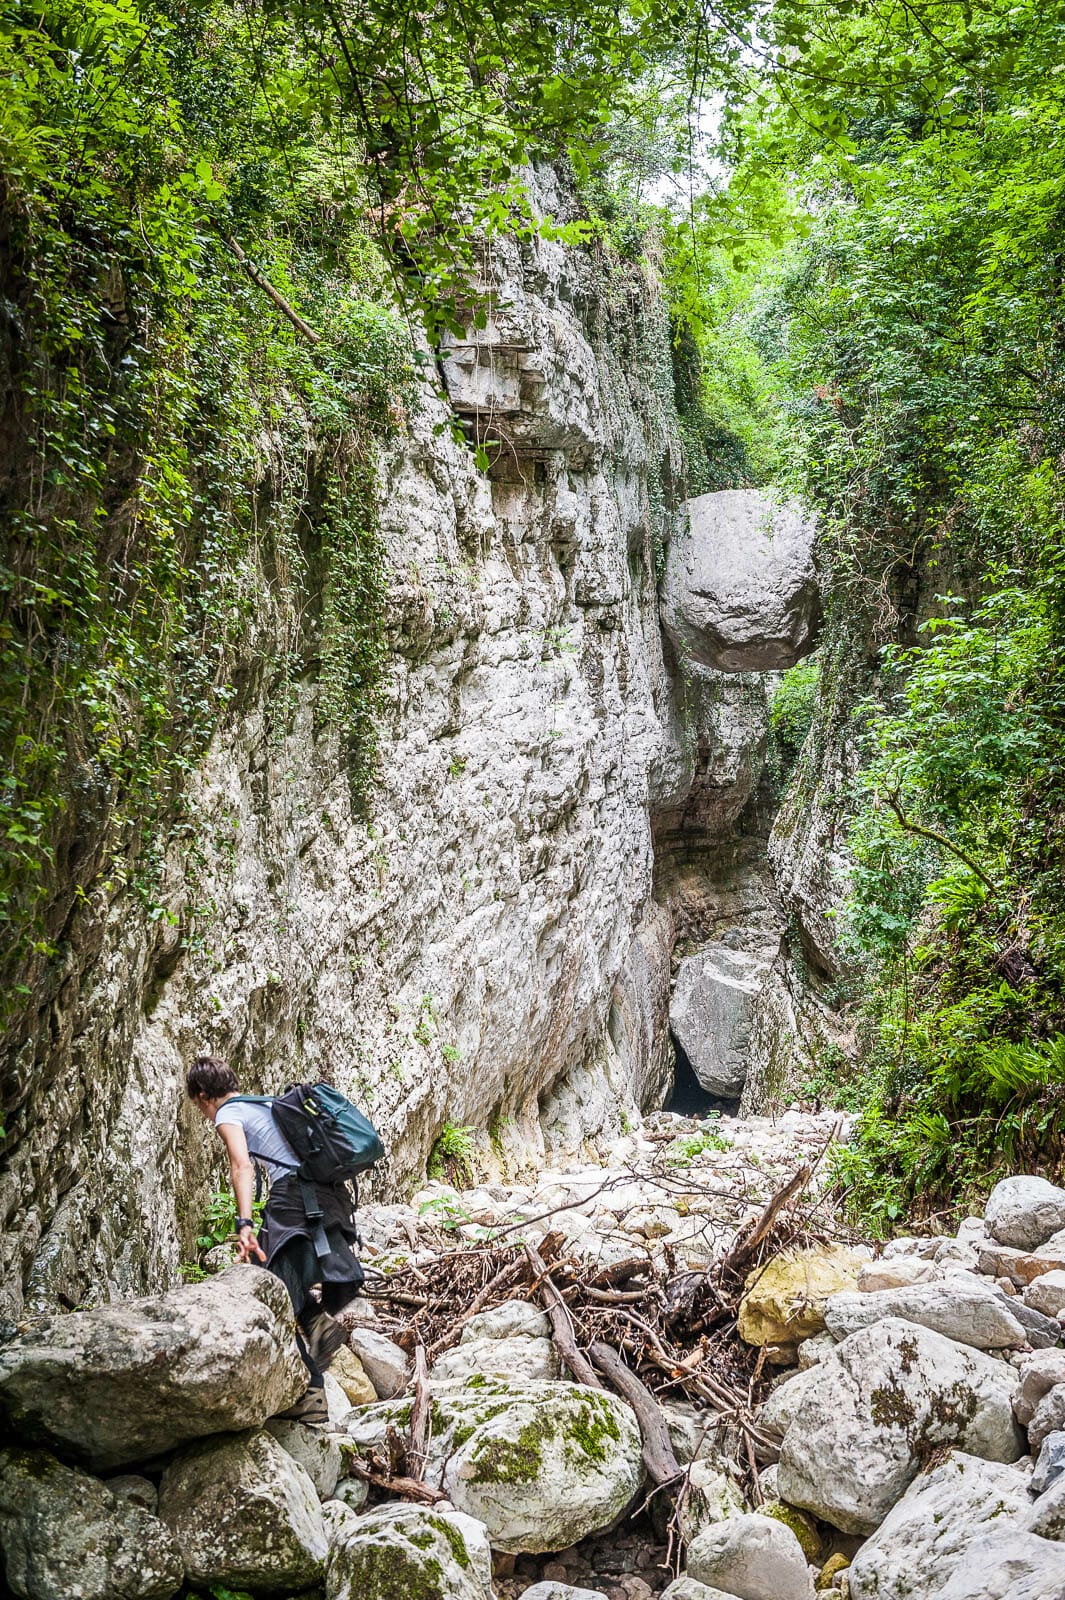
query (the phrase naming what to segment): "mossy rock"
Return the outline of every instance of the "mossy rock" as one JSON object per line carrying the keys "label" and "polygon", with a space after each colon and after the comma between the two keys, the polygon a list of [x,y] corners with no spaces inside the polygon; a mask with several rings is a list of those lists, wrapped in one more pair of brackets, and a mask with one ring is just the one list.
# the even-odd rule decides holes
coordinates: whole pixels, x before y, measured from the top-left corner
{"label": "mossy rock", "polygon": [[738,1324],[741,1337],[751,1345],[793,1345],[825,1330],[824,1304],[832,1294],[855,1287],[864,1259],[840,1244],[782,1253],[748,1276],[740,1306]]}
{"label": "mossy rock", "polygon": [[491,1553],[485,1529],[466,1515],[416,1506],[389,1504],[361,1516],[333,1501],[324,1510],[329,1543],[327,1587],[331,1600],[492,1600]]}
{"label": "mossy rock", "polygon": [[[634,1415],[624,1402],[608,1394],[565,1382],[531,1381],[512,1383],[483,1375],[468,1381],[443,1384],[434,1391],[427,1482],[442,1488],[454,1505],[485,1523],[495,1551],[537,1553],[565,1548],[608,1526],[636,1494],[643,1480],[641,1439]],[[389,1424],[402,1435],[409,1425],[409,1400],[364,1408],[347,1423],[354,1449],[365,1450],[382,1446]]]}
{"label": "mossy rock", "polygon": [[808,1562],[814,1564],[819,1560],[822,1547],[822,1540],[813,1517],[801,1510],[780,1501],[766,1501],[758,1509],[761,1514],[772,1517],[787,1526],[795,1535]]}
{"label": "mossy rock", "polygon": [[816,1583],[816,1589],[820,1592],[829,1590],[836,1586],[838,1578],[850,1565],[850,1558],[840,1552],[836,1552],[829,1557],[822,1567]]}

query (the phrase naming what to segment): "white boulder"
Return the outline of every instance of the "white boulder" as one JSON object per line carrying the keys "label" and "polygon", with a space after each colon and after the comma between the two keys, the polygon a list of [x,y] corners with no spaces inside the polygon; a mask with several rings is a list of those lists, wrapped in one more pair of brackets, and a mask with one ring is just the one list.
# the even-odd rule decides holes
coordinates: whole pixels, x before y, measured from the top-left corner
{"label": "white boulder", "polygon": [[732,1517],[703,1531],[689,1546],[687,1560],[689,1576],[744,1600],[813,1600],[814,1591],[813,1580],[801,1547],[794,1533],[783,1522],[754,1513]]}
{"label": "white boulder", "polygon": [[307,1374],[294,1341],[292,1305],[282,1280],[257,1266],[236,1265],[216,1277],[157,1296],[49,1318],[0,1348],[0,1414],[13,1430],[47,1441],[104,1470],[159,1454],[195,1438],[258,1425],[293,1403],[306,1388]]}
{"label": "white boulder", "polygon": [[1050,1388],[1036,1403],[1032,1417],[1028,1425],[1028,1438],[1032,1453],[1038,1452],[1047,1436],[1052,1433],[1065,1430],[1065,1383],[1059,1383]]}
{"label": "white boulder", "polygon": [[995,1185],[987,1202],[985,1217],[988,1233],[999,1243],[1023,1250],[1034,1250],[1043,1245],[1059,1230],[1065,1228],[1065,1190],[1037,1176],[1019,1175],[1002,1180]]}
{"label": "white boulder", "polygon": [[874,1294],[846,1291],[830,1296],[823,1312],[828,1330],[838,1341],[889,1316],[925,1327],[956,1342],[984,1350],[1022,1347],[1026,1342],[1024,1328],[1010,1310],[1006,1299],[989,1286],[952,1279],[937,1283],[924,1283],[896,1289],[886,1289]]}
{"label": "white boulder", "polygon": [[326,1549],[322,1512],[313,1481],[295,1459],[266,1431],[254,1431],[188,1446],[165,1468],[160,1486],[158,1513],[178,1544],[189,1579],[194,1583],[284,1593],[312,1586],[321,1576]]}
{"label": "white boulder", "polygon": [[185,1571],[177,1545],[159,1519],[86,1474],[62,1465],[46,1452],[10,1449],[0,1452],[0,1545],[5,1555],[7,1583],[24,1600],[166,1600],[182,1586]]}
{"label": "white boulder", "polygon": [[796,663],[812,647],[820,606],[813,556],[814,526],[797,505],[774,501],[762,491],[741,489],[705,494],[689,501],[687,523],[673,533],[668,548],[661,600],[662,622],[681,659],[726,672],[780,671]]}
{"label": "white boulder", "polygon": [[464,1380],[476,1374],[515,1380],[556,1380],[562,1375],[557,1351],[551,1339],[517,1336],[501,1338],[491,1338],[461,1343],[439,1357],[432,1367],[432,1380]]}
{"label": "white boulder", "polygon": [[747,1510],[742,1494],[732,1479],[709,1460],[695,1460],[688,1469],[687,1489],[680,1501],[677,1515],[681,1538],[688,1545],[704,1529]]}
{"label": "white boulder", "polygon": [[1050,1317],[1056,1317],[1065,1307],[1065,1269],[1053,1269],[1037,1277],[1023,1290],[1023,1297],[1026,1305]]}
{"label": "white boulder", "polygon": [[267,1423],[267,1430],[290,1456],[302,1467],[311,1480],[320,1499],[329,1499],[335,1491],[342,1467],[342,1453],[335,1434],[322,1428],[291,1420],[274,1419]]}
{"label": "white boulder", "polygon": [[906,1288],[914,1284],[933,1280],[939,1276],[935,1264],[916,1256],[900,1256],[892,1258],[883,1258],[866,1263],[859,1271],[856,1288],[865,1293]]}
{"label": "white boulder", "polygon": [[546,1313],[526,1300],[510,1300],[474,1316],[464,1325],[459,1343],[479,1343],[485,1340],[508,1340],[518,1337],[538,1339],[551,1338],[551,1325]]}
{"label": "white boulder", "polygon": [[710,944],[680,960],[669,1012],[670,1031],[684,1051],[703,1090],[726,1099],[738,1099],[746,1082],[755,1004],[771,969],[771,962],[721,944]]}
{"label": "white boulder", "polygon": [[869,1540],[857,1552],[848,1571],[851,1600],[932,1600],[964,1559],[970,1543],[1002,1517],[1017,1523],[1030,1504],[1024,1475],[1014,1467],[953,1451],[947,1460],[916,1479]]}
{"label": "white boulder", "polygon": [[1025,1428],[1030,1424],[1036,1408],[1042,1397],[1058,1384],[1065,1384],[1065,1350],[1049,1349],[1035,1352],[1025,1358],[1022,1364],[1018,1367],[1019,1383],[1013,1404],[1016,1418]]}
{"label": "white boulder", "polygon": [[781,1497],[849,1533],[871,1533],[897,1502],[933,1449],[954,1445],[989,1461],[1014,1461],[1021,1455],[1022,1440],[1010,1407],[1018,1376],[1009,1364],[961,1346],[930,1330],[898,1319],[886,1319],[850,1335],[828,1359],[802,1376],[804,1392],[792,1415],[781,1449],[778,1478]]}
{"label": "white boulder", "polygon": [[965,1560],[959,1563],[946,1585],[928,1600],[1061,1600],[1065,1592],[1065,1552],[1060,1544],[1006,1525],[983,1534],[968,1546]]}

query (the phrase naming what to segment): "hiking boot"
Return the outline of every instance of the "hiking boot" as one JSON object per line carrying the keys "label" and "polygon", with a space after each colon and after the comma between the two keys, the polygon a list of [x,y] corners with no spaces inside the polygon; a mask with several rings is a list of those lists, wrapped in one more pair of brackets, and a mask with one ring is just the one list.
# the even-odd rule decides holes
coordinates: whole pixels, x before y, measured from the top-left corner
{"label": "hiking boot", "polygon": [[348,1333],[330,1314],[322,1312],[317,1315],[304,1335],[307,1350],[312,1362],[322,1371],[327,1369],[338,1350],[348,1342]]}
{"label": "hiking boot", "polygon": [[329,1421],[328,1403],[323,1385],[307,1388],[304,1394],[293,1406],[277,1414],[278,1420],[293,1420],[312,1426],[327,1426]]}

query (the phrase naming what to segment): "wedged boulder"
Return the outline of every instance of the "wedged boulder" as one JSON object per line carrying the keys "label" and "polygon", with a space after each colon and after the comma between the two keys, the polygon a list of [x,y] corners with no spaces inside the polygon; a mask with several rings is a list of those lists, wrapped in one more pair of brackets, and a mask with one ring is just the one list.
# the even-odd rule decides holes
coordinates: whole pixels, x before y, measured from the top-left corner
{"label": "wedged boulder", "polygon": [[957,1342],[981,1350],[1021,1347],[1026,1343],[1025,1329],[1010,1310],[1007,1300],[992,1287],[950,1279],[941,1282],[922,1284],[870,1294],[846,1291],[830,1297],[823,1310],[827,1330],[839,1341],[890,1316],[921,1326]]}
{"label": "wedged boulder", "polygon": [[62,1465],[47,1452],[10,1449],[0,1452],[0,1547],[3,1551],[8,1586],[24,1600],[165,1600],[183,1586],[184,1569],[179,1549],[161,1521],[87,1474]]}
{"label": "wedged boulder", "polygon": [[1065,1589],[1065,1557],[1060,1544],[1008,1526],[1001,1526],[976,1538],[968,1547],[965,1561],[959,1564],[945,1586],[926,1600],[1061,1600]]}
{"label": "wedged boulder", "polygon": [[753,1513],[732,1517],[703,1531],[689,1546],[687,1557],[688,1575],[700,1582],[714,1586],[741,1600],[813,1600],[814,1591],[813,1580],[801,1547],[794,1533],[779,1520]]}
{"label": "wedged boulder", "polygon": [[1057,1232],[1065,1227],[1065,1190],[1037,1176],[1018,1175],[999,1181],[992,1190],[985,1211],[985,1220],[988,1231],[996,1242],[1022,1250],[1031,1251],[1043,1245]]}
{"label": "wedged boulder", "polygon": [[1025,1427],[1029,1426],[1039,1401],[1057,1384],[1065,1384],[1065,1350],[1039,1350],[1027,1357],[1018,1369],[1019,1383],[1013,1404],[1016,1418]]}
{"label": "wedged boulder", "polygon": [[1060,1542],[1065,1541],[1065,1478],[1059,1475],[1037,1498],[1023,1520],[1025,1528],[1043,1538]]}
{"label": "wedged boulder", "polygon": [[284,1594],[311,1586],[321,1578],[327,1548],[322,1512],[313,1481],[295,1459],[266,1431],[250,1431],[230,1438],[214,1439],[187,1447],[166,1467],[160,1486],[158,1512],[179,1546],[190,1581],[205,1585],[215,1584],[260,1594]]}
{"label": "wedged boulder", "polygon": [[350,1344],[378,1397],[383,1400],[394,1397],[405,1391],[409,1378],[410,1359],[403,1350],[383,1334],[367,1326],[355,1326],[350,1335]]}
{"label": "wedged boulder", "polygon": [[1044,1494],[1054,1483],[1065,1476],[1065,1431],[1058,1431],[1050,1434],[1045,1438],[1040,1448],[1031,1479],[1030,1492],[1037,1496]]}
{"label": "wedged boulder", "polygon": [[977,1247],[977,1265],[980,1273],[995,1278],[1008,1278],[1017,1288],[1022,1288],[1049,1271],[1065,1269],[1065,1249],[1056,1246],[1052,1251],[1049,1243],[1033,1253],[1005,1245],[988,1242]]}
{"label": "wedged boulder", "polygon": [[1028,1427],[1028,1440],[1033,1453],[1038,1452],[1047,1437],[1052,1433],[1065,1430],[1065,1383],[1058,1383],[1051,1388],[1038,1400]]}
{"label": "wedged boulder", "polygon": [[878,1292],[905,1288],[915,1284],[935,1280],[939,1275],[935,1263],[916,1256],[901,1256],[891,1259],[882,1259],[863,1263],[858,1275],[857,1287],[862,1293]]}
{"label": "wedged boulder", "polygon": [[326,1600],[434,1600],[494,1600],[491,1573],[491,1553],[485,1528],[465,1513],[390,1503],[358,1516],[336,1501],[325,1507],[324,1517],[329,1549],[326,1572]]}
{"label": "wedged boulder", "polygon": [[794,1381],[805,1385],[781,1446],[778,1481],[782,1500],[812,1512],[846,1533],[869,1534],[878,1526],[936,1448],[955,1446],[986,1460],[1010,1462],[1021,1456],[1023,1441],[1010,1408],[1018,1377],[1011,1365],[966,1348],[916,1324],[889,1318],[848,1336],[824,1362]]}
{"label": "wedged boulder", "polygon": [[746,1082],[755,1002],[770,972],[771,962],[721,944],[710,944],[679,962],[668,1018],[673,1036],[683,1049],[701,1086],[709,1093],[727,1099],[738,1099]]}
{"label": "wedged boulder", "polygon": [[1053,1268],[1044,1274],[1037,1276],[1023,1291],[1025,1305],[1050,1317],[1056,1318],[1065,1307],[1065,1269]]}
{"label": "wedged boulder", "polygon": [[551,1325],[546,1313],[525,1300],[511,1300],[475,1315],[463,1327],[460,1344],[479,1343],[485,1340],[508,1340],[519,1337],[538,1339],[551,1338]]}
{"label": "wedged boulder", "polygon": [[865,1261],[843,1245],[834,1245],[781,1253],[749,1275],[740,1304],[738,1326],[741,1337],[752,1346],[792,1344],[813,1336],[825,1329],[824,1306],[831,1296],[854,1286]]}
{"label": "wedged boulder", "polygon": [[238,1264],[217,1277],[158,1296],[50,1318],[0,1348],[0,1415],[15,1435],[49,1444],[101,1471],[147,1458],[199,1437],[256,1426],[293,1403],[306,1388],[306,1371],[294,1342],[292,1306],[282,1281],[259,1267]]}
{"label": "wedged boulder", "polygon": [[[561,1550],[608,1526],[633,1498],[644,1478],[639,1428],[629,1407],[612,1395],[564,1382],[511,1383],[485,1377],[433,1387],[433,1423],[425,1481],[442,1489],[457,1508],[485,1523],[494,1550],[516,1553]],[[411,1401],[387,1402],[352,1413],[347,1424],[348,1435],[357,1451],[383,1445],[389,1423],[401,1433],[409,1427]]]}
{"label": "wedged boulder", "polygon": [[678,1521],[681,1537],[685,1544],[689,1544],[705,1528],[747,1511],[742,1493],[733,1481],[710,1461],[700,1460],[692,1463],[689,1469],[687,1489],[679,1504]]}
{"label": "wedged boulder", "polygon": [[432,1370],[433,1380],[464,1380],[476,1374],[506,1379],[527,1380],[557,1380],[560,1376],[560,1364],[554,1344],[550,1339],[517,1336],[509,1338],[490,1338],[462,1343],[442,1355],[434,1364]]}
{"label": "wedged boulder", "polygon": [[726,672],[779,671],[793,665],[812,648],[821,608],[813,556],[814,526],[795,504],[775,501],[760,490],[729,490],[698,496],[688,502],[686,522],[670,539],[662,588],[661,620],[681,659]]}
{"label": "wedged boulder", "polygon": [[320,1500],[327,1500],[333,1495],[341,1472],[342,1458],[340,1447],[334,1434],[316,1426],[310,1426],[298,1421],[275,1419],[267,1423],[267,1431],[304,1470],[311,1481]]}
{"label": "wedged boulder", "polygon": [[1030,1505],[1024,1474],[1014,1467],[982,1460],[960,1452],[952,1452],[947,1460],[917,1478],[870,1539],[854,1556],[848,1575],[852,1600],[914,1600],[937,1596],[966,1554],[969,1545],[1002,1517],[1018,1524]]}

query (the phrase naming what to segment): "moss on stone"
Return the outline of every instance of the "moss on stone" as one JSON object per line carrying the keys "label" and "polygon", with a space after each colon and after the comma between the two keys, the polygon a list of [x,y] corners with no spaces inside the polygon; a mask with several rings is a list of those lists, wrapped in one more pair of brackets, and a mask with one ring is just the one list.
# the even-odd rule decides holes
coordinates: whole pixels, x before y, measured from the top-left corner
{"label": "moss on stone", "polygon": [[609,1452],[604,1442],[608,1439],[616,1443],[620,1440],[620,1429],[609,1402],[599,1397],[590,1397],[586,1402],[582,1402],[572,1422],[567,1425],[566,1432],[567,1443],[572,1441],[585,1457],[601,1465],[607,1460]]}
{"label": "moss on stone", "polygon": [[479,1444],[473,1454],[474,1473],[471,1481],[476,1484],[499,1482],[530,1482],[535,1480],[542,1468],[542,1447],[545,1440],[553,1437],[555,1430],[554,1423],[548,1419],[538,1417],[521,1426],[515,1440],[501,1439],[488,1439]]}
{"label": "moss on stone", "polygon": [[797,1508],[780,1501],[766,1501],[758,1509],[761,1514],[770,1517],[786,1526],[794,1533],[808,1562],[815,1563],[820,1555],[822,1541],[812,1517]]}

